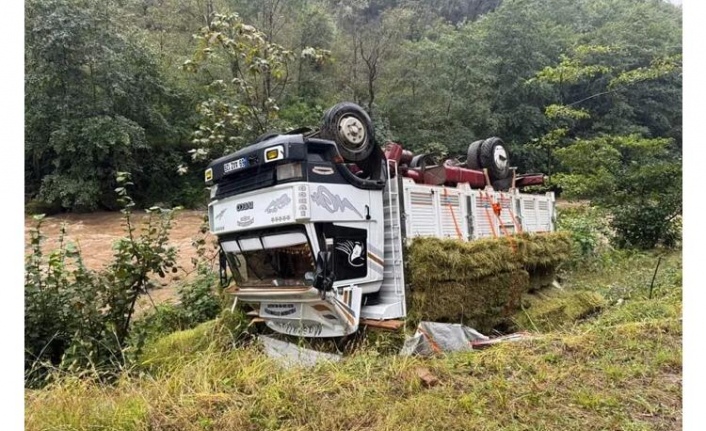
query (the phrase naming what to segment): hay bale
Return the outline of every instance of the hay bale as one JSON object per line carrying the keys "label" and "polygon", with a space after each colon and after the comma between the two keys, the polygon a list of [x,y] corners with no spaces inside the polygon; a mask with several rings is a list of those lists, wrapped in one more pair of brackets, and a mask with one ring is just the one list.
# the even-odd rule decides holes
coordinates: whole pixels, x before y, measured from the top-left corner
{"label": "hay bale", "polygon": [[554,232],[553,233],[521,234],[516,236],[517,248],[515,254],[525,269],[531,272],[538,268],[554,268],[571,257],[572,249],[572,241],[568,232]]}
{"label": "hay bale", "polygon": [[411,314],[415,319],[467,324],[481,331],[488,331],[499,325],[509,323],[509,319],[520,307],[520,298],[524,293],[550,285],[554,280],[557,266],[569,258],[572,250],[571,238],[566,232],[561,233],[521,234],[509,237],[489,238],[470,241],[434,238],[416,238],[409,247],[407,255],[408,278],[412,287],[411,296]]}
{"label": "hay bale", "polygon": [[570,237],[566,232],[531,234],[521,234],[508,237],[477,239],[473,241],[463,241],[455,239],[425,238],[416,238],[408,248],[408,265],[410,280],[413,285],[418,286],[454,281],[461,282],[468,280],[480,279],[491,275],[523,269],[531,274],[537,271],[544,271],[555,268],[570,257],[572,246]]}
{"label": "hay bale", "polygon": [[415,287],[411,292],[411,301],[414,314],[420,320],[466,324],[482,332],[488,332],[514,314],[519,307],[522,294],[529,290],[529,274],[523,270],[516,270],[465,282],[445,282],[419,289]]}
{"label": "hay bale", "polygon": [[549,331],[572,325],[578,321],[598,312],[608,304],[607,300],[597,292],[580,290],[569,290],[553,288],[530,294],[524,295],[522,299],[522,310],[516,313],[512,318],[515,328],[522,330],[528,330]]}
{"label": "hay bale", "polygon": [[504,240],[484,239],[468,242],[452,239],[426,238],[419,238],[414,240],[409,249],[409,265],[411,281],[414,285],[426,285],[454,281],[473,280],[504,272],[520,269],[520,263],[513,255],[513,248]]}

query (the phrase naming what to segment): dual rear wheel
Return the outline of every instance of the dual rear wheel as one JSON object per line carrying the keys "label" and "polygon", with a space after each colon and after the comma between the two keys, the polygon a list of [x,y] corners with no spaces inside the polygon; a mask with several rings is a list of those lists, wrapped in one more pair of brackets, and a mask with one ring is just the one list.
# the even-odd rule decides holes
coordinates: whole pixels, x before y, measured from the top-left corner
{"label": "dual rear wheel", "polygon": [[[492,137],[487,139],[475,141],[470,144],[468,148],[466,164],[467,168],[475,170],[487,169],[490,180],[495,188],[506,189],[509,187],[511,172],[509,160],[509,153],[503,141],[497,137]],[[496,183],[499,187],[495,187]]]}

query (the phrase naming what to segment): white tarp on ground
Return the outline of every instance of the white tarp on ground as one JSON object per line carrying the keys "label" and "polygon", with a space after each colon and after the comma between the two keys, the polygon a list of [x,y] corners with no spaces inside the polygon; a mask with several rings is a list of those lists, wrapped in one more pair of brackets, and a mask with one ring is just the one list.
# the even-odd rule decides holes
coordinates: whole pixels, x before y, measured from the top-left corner
{"label": "white tarp on ground", "polygon": [[321,361],[325,361],[338,362],[343,358],[339,355],[316,351],[304,348],[288,342],[275,339],[261,334],[258,338],[262,344],[266,353],[269,357],[279,361],[286,367],[292,367],[299,366],[310,367]]}
{"label": "white tarp on ground", "polygon": [[400,355],[405,356],[417,355],[420,356],[429,356],[443,352],[468,351],[473,350],[472,342],[489,341],[488,337],[469,327],[458,324],[453,324],[423,321],[418,325],[417,330],[414,336],[406,340],[404,345],[400,351]]}

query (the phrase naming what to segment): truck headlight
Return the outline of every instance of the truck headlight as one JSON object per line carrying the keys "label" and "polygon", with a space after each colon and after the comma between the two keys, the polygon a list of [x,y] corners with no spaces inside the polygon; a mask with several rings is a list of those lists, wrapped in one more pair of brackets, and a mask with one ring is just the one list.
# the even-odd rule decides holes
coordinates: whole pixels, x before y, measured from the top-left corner
{"label": "truck headlight", "polygon": [[210,198],[211,200],[215,199],[217,192],[218,186],[217,184],[210,187]]}
{"label": "truck headlight", "polygon": [[284,148],[281,144],[277,146],[268,148],[264,151],[264,155],[265,163],[268,163],[273,161],[280,160],[284,159]]}
{"label": "truck headlight", "polygon": [[276,169],[276,173],[277,181],[281,181],[295,179],[299,179],[303,177],[302,170],[302,166],[300,162],[293,162],[295,163],[290,163],[278,165]]}

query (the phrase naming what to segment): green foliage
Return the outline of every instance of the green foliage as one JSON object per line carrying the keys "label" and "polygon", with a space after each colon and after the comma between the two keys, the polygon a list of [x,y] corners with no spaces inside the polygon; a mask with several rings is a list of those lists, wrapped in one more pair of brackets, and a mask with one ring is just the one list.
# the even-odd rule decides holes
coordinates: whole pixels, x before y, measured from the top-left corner
{"label": "green foliage", "polygon": [[134,321],[130,333],[130,354],[132,358],[139,357],[143,350],[145,345],[155,339],[170,333],[187,329],[196,324],[190,326],[190,322],[185,319],[183,309],[176,305],[169,303],[157,304],[154,309]]}
{"label": "green foliage", "polygon": [[[639,133],[648,137],[665,135],[681,140],[678,117],[667,106],[681,103],[677,93],[681,86],[681,56],[677,39],[672,45],[650,50],[636,51],[634,46],[627,44],[619,37],[615,37],[612,45],[582,44],[572,47],[569,55],[563,54],[558,65],[545,67],[526,83],[539,88],[551,87],[555,93],[556,102],[546,107],[545,114],[557,126],[572,125],[574,135],[594,135],[601,132],[617,135]],[[653,40],[651,35],[646,37],[647,46],[659,46],[663,41]],[[670,103],[660,94],[666,89],[669,93]]]}
{"label": "green foliage", "polygon": [[214,319],[222,309],[222,301],[216,290],[218,285],[218,279],[215,273],[211,272],[204,275],[200,275],[196,280],[183,286],[178,289],[178,293],[180,300],[179,307],[183,312],[184,319],[190,324],[199,323],[209,320]]}
{"label": "green foliage", "polygon": [[174,151],[184,133],[179,127],[189,120],[182,107],[184,96],[174,91],[162,76],[152,52],[126,23],[119,4],[113,1],[77,0],[48,0],[26,2],[25,49],[25,166],[26,170],[25,183],[27,196],[67,210],[117,209],[113,192],[115,172],[130,171],[139,176],[141,171],[160,161],[152,157],[154,148],[166,144]]}
{"label": "green foliage", "polygon": [[[680,203],[665,204],[664,202],[634,202],[619,206],[613,210],[613,219],[611,224],[616,232],[615,244],[619,247],[633,247],[643,249],[650,249],[658,245],[669,247],[674,247],[681,243]],[[667,196],[667,200],[673,196]]]}
{"label": "green foliage", "polygon": [[[681,250],[666,250],[644,251],[632,249],[613,249],[600,253],[592,258],[586,260],[566,274],[561,286],[570,289],[596,291],[602,295],[617,307],[624,303],[654,301],[658,302],[667,301],[672,302],[672,306],[681,306],[681,292],[679,288],[682,284]],[[650,285],[653,286],[652,298],[650,298]],[[659,267],[655,277],[655,270],[659,261]],[[654,285],[651,284],[654,275]]]}
{"label": "green foliage", "polygon": [[425,153],[430,154],[435,157],[439,160],[442,160],[448,156],[448,151],[446,147],[442,144],[438,142],[430,142],[421,146],[419,150],[419,154]]}
{"label": "green foliage", "polygon": [[[510,430],[531,429],[553,431],[576,430],[672,430],[682,421],[682,362],[681,281],[671,271],[680,269],[681,256],[674,252],[664,259],[657,282],[664,294],[651,300],[635,293],[632,299],[616,303],[614,299],[593,318],[524,340],[497,344],[489,348],[431,358],[399,358],[397,334],[366,334],[368,345],[337,363],[323,363],[311,368],[285,367],[253,345],[224,349],[206,342],[224,334],[226,347],[232,345],[231,333],[214,331],[214,324],[163,340],[142,363],[155,372],[125,376],[118,385],[110,386],[67,378],[44,390],[25,392],[25,423],[28,430],[60,428],[81,429],[173,429],[195,431],[205,429],[296,429],[304,431],[328,429]],[[568,273],[566,285],[583,280],[595,291],[624,282],[650,280],[654,270],[654,256],[626,259],[613,258],[597,270]],[[436,376],[438,384],[430,388],[419,375]]]}
{"label": "green foliage", "polygon": [[612,80],[608,86],[615,87],[621,85],[627,85],[639,83],[644,81],[655,80],[672,74],[681,71],[682,55],[676,55],[668,57],[653,59],[649,67],[641,67],[624,72]]}
{"label": "green foliage", "polygon": [[557,230],[569,232],[572,238],[574,246],[573,258],[570,262],[574,264],[584,262],[597,256],[606,250],[611,234],[607,220],[608,212],[597,207],[585,206],[579,206],[574,208],[563,208],[558,210],[557,225]]}
{"label": "green foliage", "polygon": [[184,331],[204,322],[214,319],[223,309],[226,298],[221,291],[217,274],[213,270],[213,262],[209,262],[206,256],[207,249],[208,217],[204,215],[204,220],[200,227],[200,235],[193,238],[192,245],[195,249],[197,255],[191,258],[196,275],[180,283],[177,287],[178,301],[175,305],[170,303],[157,305],[154,309],[136,321],[131,327],[129,357],[132,362],[138,360],[144,351],[145,346],[157,339],[167,334],[178,331]]}
{"label": "green foliage", "polygon": [[562,186],[567,196],[589,199],[594,203],[611,211],[611,226],[615,231],[614,243],[621,247],[651,248],[659,244],[674,246],[679,236],[677,221],[681,213],[681,158],[679,154],[674,154],[667,139],[646,139],[635,136],[614,137],[609,136],[586,140],[580,140],[568,147],[555,151],[568,173],[557,174],[554,180]]}
{"label": "green foliage", "polygon": [[51,368],[76,372],[92,371],[99,377],[111,374],[125,365],[124,350],[135,303],[139,295],[154,286],[154,277],[175,269],[176,249],[167,242],[174,210],[148,209],[148,217],[139,228],[133,225],[131,208],[135,205],[125,189],[130,185],[129,174],[121,172],[118,177],[118,183],[123,185],[116,190],[123,208],[125,236],[114,244],[113,261],[102,271],[93,271],[86,268],[77,245],[64,241],[65,229],[61,231],[58,248],[46,255],[43,249],[44,237],[41,231],[42,216],[36,216],[37,224],[30,230],[29,247],[31,253],[26,256],[25,271],[25,382],[29,385],[41,384]]}
{"label": "green foliage", "polygon": [[195,279],[184,283],[178,287],[177,291],[179,300],[176,304],[160,304],[147,314],[136,320],[131,328],[129,343],[129,357],[131,362],[138,361],[147,346],[168,334],[179,331],[185,331],[205,322],[215,319],[223,309],[223,299],[218,291],[217,278],[214,273],[203,273],[197,275]]}
{"label": "green foliage", "polygon": [[33,0],[26,4],[25,200],[51,209],[76,210],[115,209],[113,174],[119,171],[132,171],[137,185],[132,195],[140,208],[160,202],[198,207],[205,199],[201,174],[207,160],[244,146],[263,133],[317,125],[325,108],[346,99],[367,107],[381,143],[390,138],[417,152],[433,142],[451,157],[465,156],[469,142],[499,135],[510,146],[513,164],[521,171],[552,174],[562,170],[552,152],[580,138],[589,139],[602,134],[671,138],[675,150],[681,151],[681,9],[666,2],[626,0],[579,2],[572,0],[445,1],[432,3],[426,0],[357,2],[299,0],[292,2],[258,0],[161,1]]}
{"label": "green foliage", "polygon": [[[595,46],[589,46],[584,45],[574,48],[574,53],[576,57],[572,58],[562,54],[560,63],[554,67],[546,67],[539,72],[536,79],[546,82],[556,84],[576,84],[588,79],[610,72],[611,68],[607,66],[599,64],[584,64],[587,58],[591,58],[591,54],[607,54],[615,51],[611,47]],[[532,82],[532,79],[527,82]]]}
{"label": "green foliage", "polygon": [[571,119],[575,120],[586,119],[590,118],[590,114],[586,110],[582,109],[576,109],[568,107],[563,105],[558,105],[554,104],[546,107],[545,110],[545,115],[550,119],[564,118]]}
{"label": "green foliage", "polygon": [[294,128],[303,127],[310,127],[314,128],[318,127],[324,112],[324,107],[318,104],[307,103],[304,99],[300,99],[297,101],[291,101],[279,111],[279,118],[284,123],[290,125]]}
{"label": "green foliage", "polygon": [[[202,149],[213,155],[219,156],[236,149],[256,136],[269,130],[276,123],[279,99],[287,82],[288,66],[293,60],[294,53],[280,45],[269,41],[266,35],[244,22],[238,14],[215,14],[208,26],[202,28],[197,36],[198,46],[192,59],[185,62],[183,66],[184,70],[208,76],[210,80],[207,88],[212,98],[200,103],[198,111],[202,119],[192,141],[197,147],[196,155],[203,154],[197,150]],[[310,56],[317,57],[317,52],[306,51]],[[319,53],[322,62],[325,55]]]}
{"label": "green foliage", "polygon": [[240,309],[233,312],[229,310],[224,310],[211,319],[198,324],[192,323],[188,327],[161,333],[153,332],[136,358],[136,362],[139,367],[157,373],[167,373],[185,361],[190,361],[200,353],[212,353],[216,351],[226,351],[245,342],[248,338],[248,318]]}

